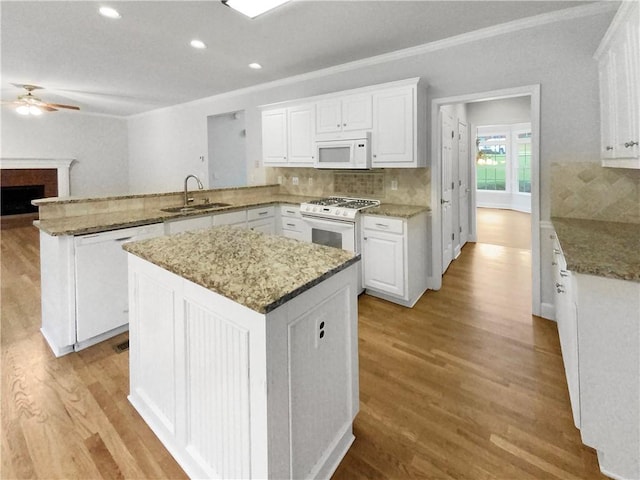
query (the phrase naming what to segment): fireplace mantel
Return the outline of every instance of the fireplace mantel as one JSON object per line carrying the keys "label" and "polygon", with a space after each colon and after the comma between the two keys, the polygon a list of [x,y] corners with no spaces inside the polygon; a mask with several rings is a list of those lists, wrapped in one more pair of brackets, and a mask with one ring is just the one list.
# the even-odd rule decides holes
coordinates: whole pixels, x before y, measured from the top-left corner
{"label": "fireplace mantel", "polygon": [[58,198],[70,197],[70,171],[71,165],[77,160],[73,159],[37,158],[0,158],[0,169],[57,169],[58,193]]}

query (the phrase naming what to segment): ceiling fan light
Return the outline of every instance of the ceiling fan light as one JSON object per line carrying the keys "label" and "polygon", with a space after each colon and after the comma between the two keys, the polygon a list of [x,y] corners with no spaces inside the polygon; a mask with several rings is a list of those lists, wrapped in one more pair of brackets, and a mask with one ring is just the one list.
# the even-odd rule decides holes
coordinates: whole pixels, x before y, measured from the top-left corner
{"label": "ceiling fan light", "polygon": [[29,106],[25,105],[21,105],[16,108],[16,112],[22,115],[29,115]]}
{"label": "ceiling fan light", "polygon": [[28,107],[29,110],[29,114],[36,116],[38,116],[42,114],[43,113],[41,109],[39,107],[32,105]]}

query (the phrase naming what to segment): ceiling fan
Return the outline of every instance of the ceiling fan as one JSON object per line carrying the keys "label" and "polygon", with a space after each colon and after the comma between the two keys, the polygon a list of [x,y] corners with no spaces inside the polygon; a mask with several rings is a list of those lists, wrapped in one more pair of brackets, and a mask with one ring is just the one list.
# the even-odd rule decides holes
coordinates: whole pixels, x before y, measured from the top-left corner
{"label": "ceiling fan", "polygon": [[2,101],[2,104],[7,104],[15,106],[18,113],[24,115],[41,115],[44,111],[53,112],[62,109],[81,110],[76,106],[52,103],[48,103],[33,95],[32,91],[39,89],[43,89],[43,87],[27,84],[13,84],[14,86],[25,89],[27,93],[19,95],[15,101]]}

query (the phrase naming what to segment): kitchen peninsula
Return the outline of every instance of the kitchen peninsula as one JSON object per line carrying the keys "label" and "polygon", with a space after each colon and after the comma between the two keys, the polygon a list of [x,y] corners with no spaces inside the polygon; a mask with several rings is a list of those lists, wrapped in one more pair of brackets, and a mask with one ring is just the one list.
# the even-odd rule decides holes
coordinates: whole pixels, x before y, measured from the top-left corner
{"label": "kitchen peninsula", "polygon": [[129,256],[130,342],[130,401],[191,478],[329,478],[353,441],[352,422],[358,410],[357,303],[357,270],[360,256],[342,250],[228,226],[223,226],[124,244]]}

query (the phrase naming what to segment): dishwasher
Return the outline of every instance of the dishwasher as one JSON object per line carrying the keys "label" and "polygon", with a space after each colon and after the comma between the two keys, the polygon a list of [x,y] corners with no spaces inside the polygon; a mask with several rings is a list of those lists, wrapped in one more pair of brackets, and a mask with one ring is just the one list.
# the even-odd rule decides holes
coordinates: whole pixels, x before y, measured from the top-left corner
{"label": "dishwasher", "polygon": [[122,248],[122,243],[162,236],[164,231],[162,223],[144,226],[128,228],[79,236],[74,239],[75,252],[76,300],[76,342],[74,349],[79,350],[127,330],[128,326],[128,277],[127,254]]}

